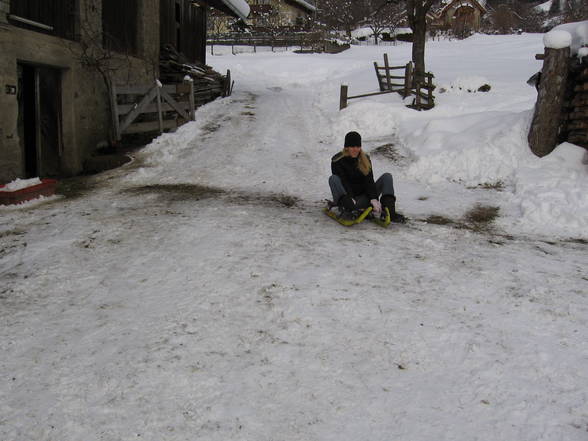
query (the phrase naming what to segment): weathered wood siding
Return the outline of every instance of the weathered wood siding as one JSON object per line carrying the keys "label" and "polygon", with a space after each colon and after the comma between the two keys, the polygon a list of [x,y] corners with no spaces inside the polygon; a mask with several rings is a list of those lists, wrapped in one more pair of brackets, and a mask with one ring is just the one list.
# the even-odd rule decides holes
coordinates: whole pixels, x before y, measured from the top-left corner
{"label": "weathered wood siding", "polygon": [[[12,0],[10,4],[10,14],[16,17],[10,19],[11,24],[31,30],[73,40],[77,39],[78,35],[76,31],[76,0],[56,0],[52,1],[42,0]],[[20,17],[46,26],[51,29],[48,29],[19,21],[17,17]]]}
{"label": "weathered wood siding", "polygon": [[177,51],[186,57],[189,62],[199,62],[205,64],[206,52],[206,9],[193,4],[190,0],[161,0],[160,5],[160,40],[162,46],[168,44],[172,45]]}
{"label": "weathered wood siding", "polygon": [[138,0],[103,0],[102,7],[103,43],[105,47],[120,53],[125,53],[133,55],[137,53],[138,13]]}

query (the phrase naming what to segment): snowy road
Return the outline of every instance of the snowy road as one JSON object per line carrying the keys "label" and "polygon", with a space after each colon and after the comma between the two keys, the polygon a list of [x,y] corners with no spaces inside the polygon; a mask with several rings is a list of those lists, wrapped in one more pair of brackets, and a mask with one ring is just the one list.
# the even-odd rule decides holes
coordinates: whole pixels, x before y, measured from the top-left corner
{"label": "snowy road", "polygon": [[[463,216],[475,203],[498,205],[510,217],[508,191],[473,189],[453,182],[433,185],[403,176],[408,160],[395,162],[374,154],[376,171],[392,170],[397,178],[400,206],[414,221],[385,230],[368,223],[347,230],[320,213],[330,158],[348,117],[330,113],[336,98],[319,78],[301,87],[276,68],[271,81],[244,80],[233,96],[200,109],[195,122],[157,140],[126,167],[83,180],[79,195],[18,209],[0,210],[0,351],[0,440],[249,440],[253,441],[460,440],[586,440],[588,435],[588,254],[585,240],[509,230],[512,218],[491,228],[466,222]],[[394,122],[388,132],[365,137],[370,148],[398,139]],[[265,59],[244,57],[230,63],[253,68]],[[446,225],[424,221],[428,216],[442,213],[454,222]]]}

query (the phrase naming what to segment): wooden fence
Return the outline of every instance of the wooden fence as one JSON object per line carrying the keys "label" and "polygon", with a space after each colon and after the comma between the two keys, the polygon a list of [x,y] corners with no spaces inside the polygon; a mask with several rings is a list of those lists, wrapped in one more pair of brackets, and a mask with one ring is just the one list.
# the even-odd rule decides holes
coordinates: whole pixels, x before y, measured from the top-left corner
{"label": "wooden fence", "polygon": [[425,75],[424,81],[415,81],[413,63],[410,62],[403,66],[390,66],[387,54],[384,54],[384,66],[379,66],[377,62],[373,62],[380,91],[352,96],[348,95],[348,85],[341,85],[340,98],[340,110],[347,107],[349,99],[353,99],[390,93],[398,93],[405,98],[411,95],[416,96],[412,104],[408,106],[417,110],[427,110],[434,107],[434,100],[433,91],[435,88],[433,81],[434,76],[429,71]]}
{"label": "wooden fence", "polygon": [[323,40],[322,33],[312,32],[293,32],[282,34],[264,33],[260,32],[250,33],[229,33],[212,37],[207,40],[207,45],[237,46],[242,45],[251,46],[254,48],[258,46],[275,47],[308,47],[315,43]]}
{"label": "wooden fence", "polygon": [[122,135],[149,132],[156,132],[163,133],[163,131],[176,128],[188,121],[194,120],[195,111],[194,98],[194,87],[192,82],[169,85],[161,85],[158,81],[155,85],[143,86],[119,86],[113,87],[114,118],[115,132],[117,141],[121,139]]}

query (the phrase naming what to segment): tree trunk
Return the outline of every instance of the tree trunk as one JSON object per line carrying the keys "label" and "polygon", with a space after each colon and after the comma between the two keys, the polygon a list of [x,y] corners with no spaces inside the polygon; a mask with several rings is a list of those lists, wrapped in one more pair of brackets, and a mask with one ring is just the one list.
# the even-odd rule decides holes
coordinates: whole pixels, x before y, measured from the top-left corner
{"label": "tree trunk", "polygon": [[530,130],[528,136],[529,146],[535,155],[541,157],[551,153],[558,143],[559,134],[562,123],[562,112],[563,104],[566,93],[570,49],[567,47],[562,49],[556,49],[546,48],[544,61],[538,91],[538,95]]}
{"label": "tree trunk", "polygon": [[421,7],[417,7],[415,11],[415,15],[412,29],[413,33],[412,56],[412,60],[414,64],[414,82],[424,82],[425,66],[425,55],[426,33],[426,11]]}

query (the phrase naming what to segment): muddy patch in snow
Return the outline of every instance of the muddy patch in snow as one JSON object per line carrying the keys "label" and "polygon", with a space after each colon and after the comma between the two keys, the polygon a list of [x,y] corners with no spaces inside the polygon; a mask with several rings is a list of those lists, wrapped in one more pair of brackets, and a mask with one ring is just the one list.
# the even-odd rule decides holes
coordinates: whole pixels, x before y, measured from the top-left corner
{"label": "muddy patch in snow", "polygon": [[393,143],[387,143],[381,145],[374,148],[369,152],[371,156],[384,158],[390,160],[393,164],[400,165],[407,165],[411,161],[411,157],[406,152],[402,152],[398,146]]}
{"label": "muddy patch in snow", "polygon": [[448,217],[440,215],[431,215],[424,219],[425,222],[429,224],[448,226],[461,229],[466,229],[480,233],[492,233],[493,223],[499,215],[499,207],[476,204],[464,214],[463,219],[452,219]]}
{"label": "muddy patch in snow", "polygon": [[258,193],[236,192],[229,197],[229,201],[236,203],[257,204],[275,206],[280,206],[290,208],[297,206],[300,202],[300,199],[294,196],[281,193]]}
{"label": "muddy patch in snow", "polygon": [[467,212],[464,217],[465,222],[475,231],[485,231],[489,229],[494,221],[498,216],[500,211],[499,207],[482,205],[483,204],[477,204]]}
{"label": "muddy patch in snow", "polygon": [[280,206],[289,208],[297,206],[301,200],[294,196],[281,193],[258,193],[243,191],[228,191],[220,188],[194,184],[154,184],[143,186],[130,188],[123,190],[123,193],[134,195],[156,194],[162,197],[169,201],[190,201],[221,197],[228,202],[234,204],[251,204],[269,206]]}
{"label": "muddy patch in snow", "polygon": [[155,184],[144,186],[129,188],[122,192],[133,195],[138,195],[153,194],[158,195],[166,199],[171,201],[194,200],[198,200],[216,197],[224,193],[223,189],[195,184]]}
{"label": "muddy patch in snow", "polygon": [[487,182],[479,184],[476,186],[469,186],[465,188],[472,189],[476,189],[493,190],[501,192],[504,190],[505,186],[504,182],[500,180],[499,180],[495,182]]}
{"label": "muddy patch in snow", "polygon": [[80,176],[77,177],[66,179],[59,181],[56,191],[56,193],[60,194],[69,199],[76,199],[87,195],[100,186],[97,180],[87,176]]}

